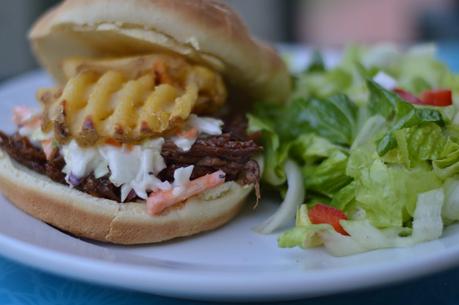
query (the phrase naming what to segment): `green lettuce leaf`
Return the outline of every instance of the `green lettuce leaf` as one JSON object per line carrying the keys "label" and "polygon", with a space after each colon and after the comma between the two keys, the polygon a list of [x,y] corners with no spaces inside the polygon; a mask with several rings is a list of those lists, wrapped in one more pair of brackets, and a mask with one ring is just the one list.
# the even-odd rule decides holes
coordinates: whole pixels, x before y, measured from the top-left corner
{"label": "green lettuce leaf", "polygon": [[332,143],[326,139],[311,133],[299,136],[296,140],[291,142],[287,145],[291,155],[302,164],[308,164],[306,165],[317,164],[324,159],[329,157],[336,151],[346,151],[340,146],[336,145]]}
{"label": "green lettuce leaf", "polygon": [[391,91],[385,89],[377,83],[369,79],[367,81],[367,86],[370,94],[368,108],[371,115],[380,115],[387,119],[391,120],[396,117],[401,118],[407,114],[411,112],[414,107],[399,97],[399,95]]}
{"label": "green lettuce leaf", "polygon": [[348,155],[338,150],[334,152],[326,159],[318,165],[307,165],[302,168],[303,175],[306,189],[331,197],[343,187],[350,183],[353,179],[346,175],[346,171],[348,159]]}
{"label": "green lettuce leaf", "polygon": [[264,164],[263,179],[268,183],[274,186],[280,186],[287,180],[283,171],[283,167],[286,160],[286,153],[282,151],[278,134],[275,131],[272,121],[266,118],[265,119],[252,115],[248,115],[249,126],[248,131],[249,133],[262,132],[262,139],[264,150]]}
{"label": "green lettuce leaf", "polygon": [[326,139],[312,133],[303,135],[288,145],[289,155],[301,164],[305,187],[309,190],[308,196],[313,199],[323,202],[329,202],[334,193],[350,182],[351,178],[346,175],[346,170],[348,158],[348,150],[338,145],[333,144]]}
{"label": "green lettuce leaf", "polygon": [[355,199],[357,182],[353,181],[352,182],[348,184],[344,187],[339,190],[333,197],[333,198],[330,203],[330,205],[340,210],[345,211],[349,211],[351,210],[351,206],[356,204]]}
{"label": "green lettuce leaf", "polygon": [[450,139],[449,138],[447,142],[444,146],[440,158],[432,162],[433,170],[440,178],[445,179],[453,176],[459,174],[459,144]]}
{"label": "green lettuce leaf", "polygon": [[443,188],[444,189],[445,199],[444,205],[442,211],[442,215],[445,222],[450,223],[454,222],[459,220],[459,181],[456,176],[455,178],[450,178],[446,180]]}
{"label": "green lettuce leaf", "polygon": [[354,150],[350,155],[347,173],[350,177],[354,178],[355,188],[355,200],[357,205],[365,210],[371,223],[377,227],[381,227],[402,226],[407,217],[412,216],[415,209],[417,194],[437,188],[441,186],[442,182],[427,165],[409,169],[398,164],[386,164],[377,154],[371,145]]}
{"label": "green lettuce leaf", "polygon": [[293,228],[284,232],[278,239],[278,243],[279,247],[284,248],[294,248],[292,247],[310,248],[320,246],[322,242],[318,233],[324,230],[332,229],[331,225],[321,224],[312,224],[309,219],[308,214],[308,209],[307,205],[301,205],[297,212],[296,217],[296,226]]}
{"label": "green lettuce leaf", "polygon": [[[351,150],[374,141],[375,138],[380,138],[384,135],[387,130],[387,121],[383,116],[379,115],[375,115],[370,117],[360,124],[358,124],[362,126],[353,143],[352,142]],[[366,114],[361,114],[360,117],[366,117]]]}
{"label": "green lettuce leaf", "polygon": [[[453,75],[445,64],[439,61],[435,58],[436,50],[435,46],[431,45],[427,45],[422,48],[418,47],[404,54],[396,63],[393,69],[401,87],[416,94],[420,94],[424,91],[437,88],[452,88],[449,86],[444,87],[449,83],[449,78]],[[455,87],[457,88],[457,83]]]}
{"label": "green lettuce leaf", "polygon": [[294,100],[298,98],[311,98],[309,97],[325,98],[343,92],[351,88],[353,82],[353,78],[351,74],[342,68],[332,68],[334,69],[323,71],[315,71],[311,73],[306,73],[302,75],[301,74],[297,80],[295,90],[292,96]]}
{"label": "green lettuce leaf", "polygon": [[[395,247],[407,247],[412,246],[418,243],[433,240],[439,238],[443,231],[443,226],[442,211],[444,211],[445,194],[443,189],[440,188],[419,194],[416,199],[416,208],[413,214],[412,228],[408,228],[400,226],[395,226],[384,229],[375,227],[368,219],[348,220],[341,220],[341,224],[349,236],[343,235],[337,232],[329,225],[317,225],[311,224],[307,215],[307,209],[304,204],[298,211],[297,218],[296,227],[285,232],[279,237],[278,242],[279,247],[288,248],[295,247],[310,248],[319,246],[323,244],[328,252],[335,256],[345,256],[372,250]],[[457,189],[457,183],[454,188]]]}
{"label": "green lettuce leaf", "polygon": [[344,256],[377,249],[397,247],[408,247],[423,242],[438,239],[441,235],[443,231],[442,209],[445,198],[444,193],[442,189],[436,189],[431,191],[419,194],[417,197],[416,209],[413,216],[413,221],[412,230],[402,227],[394,227],[386,229],[379,229],[373,226],[368,220],[346,221],[340,221],[343,227],[350,236],[344,236],[331,229],[325,230],[318,233],[325,247],[332,255],[339,256]]}
{"label": "green lettuce leaf", "polygon": [[392,150],[386,154],[383,158],[385,162],[402,164],[408,168],[413,168],[423,161],[435,161],[441,158],[446,144],[447,144],[448,138],[440,127],[435,124],[426,124],[418,127],[405,128],[394,132],[395,139],[397,144],[397,148]]}
{"label": "green lettuce leaf", "polygon": [[377,147],[378,153],[381,157],[398,145],[395,137],[395,132],[404,128],[419,126],[428,123],[435,123],[440,126],[444,126],[445,124],[441,113],[436,110],[428,108],[419,108],[402,100],[395,92],[388,91],[372,80],[368,80],[367,83],[370,93],[370,97],[369,110],[371,115],[380,115],[384,117],[388,120],[390,125],[389,130],[383,138],[378,142]]}
{"label": "green lettuce leaf", "polygon": [[313,133],[322,137],[330,141],[335,144],[351,145],[357,132],[358,112],[357,106],[346,96],[340,94],[324,99],[313,98],[309,99],[296,99],[287,107],[285,112],[281,114],[281,119],[277,121],[280,128],[280,133],[282,137],[288,140],[293,140],[306,133]]}
{"label": "green lettuce leaf", "polygon": [[309,65],[305,71],[306,75],[309,73],[319,72],[324,72],[327,70],[326,67],[323,56],[322,55],[319,51],[314,51],[311,57],[311,61],[309,64]]}

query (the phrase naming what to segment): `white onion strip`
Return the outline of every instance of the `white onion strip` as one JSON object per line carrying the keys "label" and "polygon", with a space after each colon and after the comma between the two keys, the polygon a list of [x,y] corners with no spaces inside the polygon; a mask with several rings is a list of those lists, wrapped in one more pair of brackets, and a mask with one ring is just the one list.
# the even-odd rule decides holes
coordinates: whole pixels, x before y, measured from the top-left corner
{"label": "white onion strip", "polygon": [[298,208],[304,201],[305,191],[302,173],[299,167],[295,162],[288,160],[284,167],[287,178],[288,188],[285,199],[275,213],[264,222],[254,228],[257,233],[264,234],[270,234],[287,225],[294,219]]}

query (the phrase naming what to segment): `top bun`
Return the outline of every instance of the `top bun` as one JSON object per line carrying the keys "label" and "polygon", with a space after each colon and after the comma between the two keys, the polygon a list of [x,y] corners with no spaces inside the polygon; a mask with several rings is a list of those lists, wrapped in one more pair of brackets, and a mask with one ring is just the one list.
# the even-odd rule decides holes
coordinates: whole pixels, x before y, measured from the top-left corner
{"label": "top bun", "polygon": [[30,36],[34,51],[39,60],[61,85],[67,80],[62,70],[62,60],[71,57],[107,57],[141,55],[156,52],[171,52],[182,55],[191,61],[209,66],[222,74],[232,89],[238,91],[238,95],[247,96],[251,98],[274,102],[284,102],[290,93],[291,85],[289,74],[285,64],[273,49],[258,41],[252,37],[238,15],[226,5],[216,0],[67,0],[43,16],[32,28]]}

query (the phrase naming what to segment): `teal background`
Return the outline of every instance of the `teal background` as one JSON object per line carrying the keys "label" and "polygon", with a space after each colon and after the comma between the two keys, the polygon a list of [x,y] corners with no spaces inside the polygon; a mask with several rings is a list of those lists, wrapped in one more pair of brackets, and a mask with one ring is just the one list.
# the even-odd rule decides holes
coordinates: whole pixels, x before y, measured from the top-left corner
{"label": "teal background", "polygon": [[[54,305],[58,304],[73,305],[100,305],[104,304],[115,305],[173,304],[184,305],[203,304],[199,302],[174,299],[99,286],[63,278],[41,272],[0,257],[0,305]],[[373,304],[392,305],[401,304],[405,305],[412,304],[426,305],[459,304],[459,267],[447,271],[403,283],[361,291],[281,304],[319,304],[323,305],[332,304],[340,305],[353,304]],[[459,73],[459,43],[441,43],[438,56]]]}
{"label": "teal background", "polygon": [[[203,302],[180,300],[98,286],[71,280],[43,273],[15,263],[5,259],[0,258],[0,304],[5,305],[127,305],[145,305],[150,304],[173,305],[188,305],[203,304]],[[300,301],[281,303],[277,304],[345,305],[369,304],[394,305],[401,304],[405,305],[409,304],[428,305],[459,304],[459,267],[445,272],[401,284],[368,290]]]}

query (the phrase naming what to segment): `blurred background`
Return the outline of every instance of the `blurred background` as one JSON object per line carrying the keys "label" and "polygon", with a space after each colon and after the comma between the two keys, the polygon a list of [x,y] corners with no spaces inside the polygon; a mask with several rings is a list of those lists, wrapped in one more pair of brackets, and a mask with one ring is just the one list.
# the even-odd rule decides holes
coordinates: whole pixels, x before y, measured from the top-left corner
{"label": "blurred background", "polygon": [[[360,43],[393,42],[404,45],[422,41],[431,41],[440,42],[443,51],[453,53],[449,58],[459,58],[459,35],[459,0],[265,0],[227,0],[226,2],[239,11],[255,35],[265,40],[276,43],[306,44],[315,48],[338,48],[347,43],[354,42]],[[34,20],[49,7],[60,1],[54,0],[4,0],[0,12],[0,36],[2,43],[0,50],[0,81],[36,67],[26,39],[27,32]]]}

